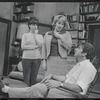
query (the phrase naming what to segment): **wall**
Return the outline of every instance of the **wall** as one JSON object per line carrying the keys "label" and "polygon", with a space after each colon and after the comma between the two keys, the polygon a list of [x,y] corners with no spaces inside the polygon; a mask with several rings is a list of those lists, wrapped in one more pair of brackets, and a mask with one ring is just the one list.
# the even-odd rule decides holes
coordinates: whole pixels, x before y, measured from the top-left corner
{"label": "wall", "polygon": [[54,14],[55,16],[56,10],[56,3],[51,3],[43,2],[45,3],[40,2],[42,3],[39,2],[37,3],[35,3],[34,8],[34,16],[36,16],[39,20],[41,23],[50,24],[51,24],[51,18]]}
{"label": "wall", "polygon": [[[0,2],[0,17],[3,18],[10,20],[12,20],[13,12],[13,7],[14,3],[12,2]],[[11,44],[15,35],[15,30],[16,32],[15,28],[16,30],[16,23],[12,22],[11,29],[10,40],[10,44]],[[9,55],[11,55],[12,51],[11,53],[11,48],[14,48],[10,45]]]}
{"label": "wall", "polygon": [[59,13],[59,12],[63,12],[62,11],[66,14],[66,13],[70,15],[76,12],[77,14],[79,11],[79,3],[77,2],[78,3],[72,2],[55,2],[51,3],[43,2],[45,3],[40,2],[39,3],[35,3],[34,8],[34,16],[36,16],[39,20],[40,22],[48,24],[51,24],[51,17]]}
{"label": "wall", "polygon": [[56,3],[56,14],[58,14],[60,12],[64,12],[66,14],[71,15],[75,13],[79,13],[79,3],[77,2],[78,3],[72,2],[61,2],[59,3],[60,2]]}
{"label": "wall", "polygon": [[13,9],[13,2],[0,2],[0,17],[11,20],[12,19]]}

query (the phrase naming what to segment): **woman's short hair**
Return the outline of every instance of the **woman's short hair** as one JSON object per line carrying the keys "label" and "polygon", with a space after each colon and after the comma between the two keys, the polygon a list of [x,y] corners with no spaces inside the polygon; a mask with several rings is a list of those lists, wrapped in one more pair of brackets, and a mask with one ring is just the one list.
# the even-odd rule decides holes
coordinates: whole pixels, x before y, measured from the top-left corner
{"label": "woman's short hair", "polygon": [[54,28],[56,24],[60,18],[62,18],[64,22],[64,29],[69,29],[70,28],[69,23],[67,19],[66,15],[62,14],[58,14],[58,15],[52,17],[52,25]]}
{"label": "woman's short hair", "polygon": [[30,17],[29,21],[28,22],[28,28],[29,26],[29,25],[34,24],[32,25],[36,24],[39,28],[39,22],[37,18],[35,17]]}
{"label": "woman's short hair", "polygon": [[87,53],[86,57],[88,60],[89,58],[91,62],[95,55],[95,50],[94,46],[90,43],[86,42],[82,42],[78,45],[82,45],[83,50],[83,54],[84,52]]}

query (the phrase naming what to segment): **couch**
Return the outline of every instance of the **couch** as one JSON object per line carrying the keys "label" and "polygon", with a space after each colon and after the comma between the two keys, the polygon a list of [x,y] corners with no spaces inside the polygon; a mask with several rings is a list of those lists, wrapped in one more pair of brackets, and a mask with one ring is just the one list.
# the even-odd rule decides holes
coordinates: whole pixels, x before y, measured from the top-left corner
{"label": "couch", "polygon": [[[12,65],[12,70],[9,74],[8,76],[9,78],[18,80],[23,81],[23,71],[22,62],[19,62],[18,65]],[[41,65],[38,72],[36,83],[37,82],[39,82],[44,78],[45,72],[42,67]]]}
{"label": "couch", "polygon": [[[23,81],[23,69],[22,64],[20,61],[19,64],[17,66],[15,65],[12,66],[12,70],[8,76],[13,79],[15,79]],[[70,71],[71,69],[75,64],[76,62],[76,58],[72,56],[68,56],[67,61],[67,63],[66,68],[67,66]],[[45,76],[45,72],[42,67],[43,66],[40,66],[37,77],[37,81],[35,82],[40,82],[44,77]],[[58,70],[59,70],[59,69],[58,68]]]}

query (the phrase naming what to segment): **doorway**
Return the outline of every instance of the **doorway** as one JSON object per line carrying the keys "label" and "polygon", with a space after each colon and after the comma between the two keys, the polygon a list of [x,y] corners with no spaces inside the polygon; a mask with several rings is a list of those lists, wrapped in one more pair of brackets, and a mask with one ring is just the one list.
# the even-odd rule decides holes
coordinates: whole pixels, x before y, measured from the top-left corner
{"label": "doorway", "polygon": [[10,36],[11,26],[11,21],[3,18],[0,18],[0,77],[2,75],[6,75],[8,66],[8,61],[9,47]]}
{"label": "doorway", "polygon": [[[99,57],[100,60],[100,25],[90,25],[89,28],[89,43],[90,41],[91,45],[92,43],[95,48],[95,55]],[[96,83],[99,84],[100,84],[100,74],[99,76]]]}
{"label": "doorway", "polygon": [[91,45],[92,43],[95,48],[95,49],[96,53],[95,51],[96,57],[97,55],[100,59],[100,25],[89,25],[89,43],[90,41]]}

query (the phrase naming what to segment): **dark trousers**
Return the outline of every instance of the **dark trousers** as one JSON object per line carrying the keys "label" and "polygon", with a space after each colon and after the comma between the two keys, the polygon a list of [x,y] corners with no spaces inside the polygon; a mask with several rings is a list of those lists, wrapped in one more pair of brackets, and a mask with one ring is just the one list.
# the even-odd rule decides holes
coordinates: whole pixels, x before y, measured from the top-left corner
{"label": "dark trousers", "polygon": [[41,59],[22,59],[23,73],[24,82],[30,86],[31,86],[36,83],[37,76],[39,68],[41,63]]}

